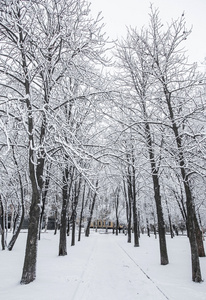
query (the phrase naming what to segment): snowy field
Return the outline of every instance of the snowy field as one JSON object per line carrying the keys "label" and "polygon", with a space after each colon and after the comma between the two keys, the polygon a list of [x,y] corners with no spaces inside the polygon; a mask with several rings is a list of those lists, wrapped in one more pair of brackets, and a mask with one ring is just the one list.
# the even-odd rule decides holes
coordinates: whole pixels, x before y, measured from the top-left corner
{"label": "snowy field", "polygon": [[178,300],[206,300],[206,258],[200,258],[201,264],[202,276],[205,281],[201,283],[193,283],[191,279],[191,270],[189,244],[187,237],[183,236],[176,237],[172,240],[168,235],[167,240],[168,252],[170,264],[166,266],[161,266],[159,262],[159,241],[152,236],[150,238],[145,235],[141,235],[140,243],[140,247],[136,248],[126,242],[127,237],[122,234],[118,236],[107,234],[91,232],[90,238],[82,237],[82,242],[76,242],[76,246],[70,247],[70,238],[68,238],[68,255],[64,257],[57,257],[58,249],[59,235],[54,236],[53,232],[42,233],[42,237],[39,243],[37,273],[37,279],[32,283],[28,285],[19,285],[22,271],[26,238],[26,232],[22,232],[12,252],[6,251],[0,251],[0,300],[58,300],[62,299],[69,300],[136,300],[134,299],[155,300],[169,299]]}

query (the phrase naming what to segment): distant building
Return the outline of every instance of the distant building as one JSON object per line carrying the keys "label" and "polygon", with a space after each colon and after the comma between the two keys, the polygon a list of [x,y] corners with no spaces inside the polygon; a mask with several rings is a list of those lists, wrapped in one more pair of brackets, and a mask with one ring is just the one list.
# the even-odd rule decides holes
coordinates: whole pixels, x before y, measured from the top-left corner
{"label": "distant building", "polygon": [[[92,222],[91,223],[90,228],[105,228],[110,229],[115,228],[116,225],[115,222],[104,220],[96,220]],[[122,229],[123,227],[123,225],[118,226]]]}

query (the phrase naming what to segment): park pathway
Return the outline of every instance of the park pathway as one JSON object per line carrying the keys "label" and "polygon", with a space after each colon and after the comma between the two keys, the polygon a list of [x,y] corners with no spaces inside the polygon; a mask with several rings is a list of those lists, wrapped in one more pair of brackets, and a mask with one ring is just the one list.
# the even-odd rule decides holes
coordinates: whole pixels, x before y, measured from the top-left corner
{"label": "park pathway", "polygon": [[81,277],[72,297],[72,300],[105,300],[109,299],[118,300],[152,299],[162,300],[169,299],[159,288],[146,273],[145,271],[141,269],[123,248],[117,242],[112,234],[100,234],[93,235],[93,245],[89,256],[83,267]]}

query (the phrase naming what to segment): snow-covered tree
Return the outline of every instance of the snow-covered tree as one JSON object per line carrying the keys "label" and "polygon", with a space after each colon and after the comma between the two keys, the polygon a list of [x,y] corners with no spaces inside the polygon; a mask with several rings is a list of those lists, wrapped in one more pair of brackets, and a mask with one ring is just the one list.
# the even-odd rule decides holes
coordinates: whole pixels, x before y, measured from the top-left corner
{"label": "snow-covered tree", "polygon": [[[103,56],[105,40],[101,32],[101,26],[99,17],[94,21],[90,16],[89,4],[85,0],[55,1],[37,1],[39,2],[13,0],[7,2],[1,1],[0,19],[1,35],[1,63],[0,67],[1,79],[1,85],[5,87],[1,97],[7,105],[5,113],[20,121],[24,125],[26,134],[26,143],[28,148],[29,166],[29,174],[32,190],[32,197],[30,211],[30,218],[24,266],[21,283],[26,284],[34,280],[36,275],[37,239],[39,227],[40,207],[44,182],[46,160],[50,159],[49,154],[54,146],[50,144],[50,138],[57,128],[51,125],[57,116],[56,112],[66,103],[71,102],[71,97],[85,99],[86,95],[72,95],[68,89],[68,99],[56,98],[61,95],[58,90],[64,78],[78,78],[78,84],[85,85],[86,79],[91,81],[94,70],[88,63],[104,62]],[[15,114],[8,110],[8,106],[11,102]],[[57,125],[62,129],[59,120]]]}

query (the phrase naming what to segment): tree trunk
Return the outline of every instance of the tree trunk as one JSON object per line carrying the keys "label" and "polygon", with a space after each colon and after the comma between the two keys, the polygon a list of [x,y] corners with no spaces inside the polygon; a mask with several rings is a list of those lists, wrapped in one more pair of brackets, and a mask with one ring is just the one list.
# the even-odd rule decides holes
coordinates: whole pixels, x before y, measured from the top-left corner
{"label": "tree trunk", "polygon": [[[130,191],[129,193],[128,177],[127,175],[127,181],[123,181],[124,193],[125,197],[126,209],[127,225],[127,235],[128,233],[127,242],[130,243],[131,243],[131,203],[129,195]],[[126,184],[127,182],[127,187],[126,188]]]}
{"label": "tree trunk", "polygon": [[116,216],[116,225],[115,232],[116,236],[118,236],[119,222],[118,216]]}
{"label": "tree trunk", "polygon": [[58,228],[58,212],[56,207],[55,212],[55,224],[54,235],[56,235]]}
{"label": "tree trunk", "polygon": [[[95,203],[97,194],[96,191],[95,191],[92,202],[90,213],[90,215],[89,215],[86,229],[85,234],[86,237],[89,237],[90,231],[90,227],[93,214]],[[96,189],[98,186],[98,179],[96,182]]]}
{"label": "tree trunk", "polygon": [[169,262],[167,252],[166,240],[165,233],[165,225],[163,216],[163,212],[162,208],[160,190],[158,174],[154,171],[153,172],[153,176],[152,174],[153,180],[154,191],[155,197],[156,209],[157,213],[158,225],[159,241],[160,247],[160,253],[161,265],[167,265]]}
{"label": "tree trunk", "polygon": [[67,236],[70,236],[70,226],[71,228],[70,224],[71,220],[68,215],[67,229]]}
{"label": "tree trunk", "polygon": [[131,201],[129,201],[128,206],[128,225],[127,232],[128,236],[127,241],[129,243],[131,243],[131,237],[132,239],[131,232],[131,222],[132,214]]}
{"label": "tree trunk", "polygon": [[12,250],[15,243],[18,237],[21,230],[22,224],[23,224],[24,216],[24,204],[21,204],[21,208],[19,212],[18,213],[16,223],[15,229],[12,237],[10,241],[8,246],[8,250],[10,251]]}
{"label": "tree trunk", "polygon": [[197,242],[195,229],[194,214],[194,209],[193,205],[192,200],[190,189],[187,183],[188,182],[184,182],[186,193],[187,200],[186,204],[187,206],[187,221],[188,235],[190,243],[191,252],[192,270],[192,280],[195,282],[201,282],[202,280],[200,266],[199,260],[199,256]]}
{"label": "tree trunk", "polygon": [[79,181],[77,185],[77,181],[75,181],[74,188],[74,194],[72,204],[72,235],[71,246],[74,246],[75,244],[75,234],[76,224],[77,208],[78,203],[79,199],[80,192],[82,180],[82,177],[80,173],[79,177]]}
{"label": "tree trunk", "polygon": [[63,256],[67,255],[67,241],[66,236],[67,236],[66,232],[67,224],[67,212],[68,194],[68,174],[69,176],[68,166],[66,166],[64,171],[63,178],[63,182],[62,195],[63,199],[62,200],[62,204],[60,230],[59,250],[59,256]]}
{"label": "tree trunk", "polygon": [[[154,195],[156,206],[158,229],[159,237],[160,253],[160,257],[161,265],[167,265],[169,262],[168,258],[166,242],[165,231],[165,224],[163,216],[163,212],[162,208],[161,197],[159,179],[158,168],[156,167],[156,163],[155,159],[154,152],[152,145],[152,141],[150,132],[150,128],[149,123],[145,122],[145,129],[147,144],[148,149],[151,168],[152,176],[153,183]],[[146,116],[145,106],[143,102],[143,104],[145,118]]]}
{"label": "tree trunk", "polygon": [[0,194],[0,204],[1,212],[0,221],[1,229],[0,227],[1,231],[1,240],[2,250],[5,250],[5,220],[4,209],[2,201],[2,197]]}
{"label": "tree trunk", "polygon": [[116,226],[115,231],[116,235],[118,235],[119,225],[118,211],[119,207],[119,189],[117,188],[114,195],[115,197],[115,210],[116,222]]}
{"label": "tree trunk", "polygon": [[150,238],[150,229],[149,225],[148,218],[146,218],[146,222],[147,230],[147,234]]}
{"label": "tree trunk", "polygon": [[200,229],[196,214],[195,212],[194,214],[194,218],[195,228],[197,243],[198,247],[198,251],[199,257],[205,257],[205,252],[204,248],[203,239],[202,231]]}
{"label": "tree trunk", "polygon": [[139,237],[138,222],[138,218],[136,204],[136,199],[133,199],[133,225],[134,241],[134,247],[139,247]]}
{"label": "tree trunk", "polygon": [[67,202],[65,198],[64,197],[62,204],[61,219],[60,228],[60,232],[59,249],[59,256],[63,256],[67,255],[67,243],[66,236],[67,236],[66,232],[67,222],[66,212],[67,206]]}
{"label": "tree trunk", "polygon": [[174,233],[172,225],[171,216],[169,212],[168,214],[169,226],[170,230],[170,234],[171,238],[174,238]]}
{"label": "tree trunk", "polygon": [[82,228],[81,230],[82,226],[82,220],[83,218],[82,211],[81,209],[79,224],[78,238],[78,241],[81,241],[81,234]]}
{"label": "tree trunk", "polygon": [[[32,202],[30,207],[28,233],[27,237],[26,250],[23,271],[21,280],[21,284],[28,284],[36,279],[36,274],[37,252],[38,240],[38,236],[40,216],[40,207],[42,191],[43,183],[43,174],[45,158],[44,154],[44,150],[40,149],[41,154],[38,159],[36,169],[34,163],[35,159],[34,158],[34,152],[31,146],[29,149],[30,158],[29,156],[29,173],[31,182],[32,192]],[[28,120],[29,132],[33,132],[33,121],[31,107],[30,108],[30,101],[28,105],[29,107],[29,116]],[[31,145],[34,145],[33,134],[30,134],[29,138]]]}
{"label": "tree trunk", "polygon": [[113,222],[112,232],[114,235],[115,231],[115,226]]}
{"label": "tree trunk", "polygon": [[171,217],[169,209],[168,204],[167,198],[165,196],[166,208],[167,206],[168,219],[169,223],[170,233],[171,238],[174,238],[174,233],[172,225]]}
{"label": "tree trunk", "polygon": [[76,222],[76,216],[75,214],[72,218],[72,235],[71,242],[71,246],[74,246],[75,244],[75,236]]}
{"label": "tree trunk", "polygon": [[20,283],[23,284],[28,284],[36,279],[36,268],[37,256],[38,234],[39,225],[40,211],[40,193],[37,187],[35,189],[33,186],[32,197],[32,203],[30,209],[30,214],[27,239],[25,258],[24,262],[22,278]]}
{"label": "tree trunk", "polygon": [[21,174],[19,170],[19,168],[15,153],[14,148],[14,146],[12,146],[12,150],[14,162],[17,168],[18,175],[19,179],[20,188],[21,196],[21,203],[18,208],[18,211],[17,216],[15,220],[15,224],[12,238],[9,243],[8,248],[8,249],[10,252],[13,248],[16,241],[18,237],[23,223],[24,217],[24,211],[25,213],[24,206],[24,191]]}
{"label": "tree trunk", "polygon": [[79,242],[81,239],[81,229],[82,225],[83,213],[84,209],[85,195],[86,187],[86,183],[84,183],[84,186],[82,198],[82,202],[80,216],[79,225],[78,240]]}
{"label": "tree trunk", "polygon": [[[133,165],[132,166],[132,172],[131,181],[132,185],[131,188],[132,196],[132,200],[133,218],[133,225],[134,243],[134,247],[139,247],[139,229],[137,209],[136,198],[136,190],[135,173],[134,162],[134,158],[132,158]],[[133,154],[132,155],[133,157]]]}

